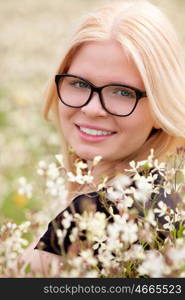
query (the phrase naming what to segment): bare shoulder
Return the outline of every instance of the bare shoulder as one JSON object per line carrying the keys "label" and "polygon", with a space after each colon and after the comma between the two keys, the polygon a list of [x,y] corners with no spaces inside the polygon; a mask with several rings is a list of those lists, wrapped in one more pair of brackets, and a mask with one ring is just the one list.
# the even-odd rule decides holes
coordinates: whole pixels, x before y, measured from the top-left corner
{"label": "bare shoulder", "polygon": [[21,265],[21,274],[23,271],[28,265],[30,270],[31,270],[31,274],[43,277],[47,277],[49,276],[49,272],[51,268],[51,265],[59,266],[61,261],[61,256],[49,253],[49,252],[41,250],[35,249],[34,248],[37,243],[37,240],[30,245],[18,259],[18,264]]}

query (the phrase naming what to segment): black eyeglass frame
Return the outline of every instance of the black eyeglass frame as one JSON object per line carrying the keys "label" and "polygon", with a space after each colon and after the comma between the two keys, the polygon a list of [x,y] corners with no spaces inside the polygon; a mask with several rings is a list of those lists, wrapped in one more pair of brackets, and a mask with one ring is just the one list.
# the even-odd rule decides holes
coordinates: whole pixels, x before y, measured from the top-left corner
{"label": "black eyeglass frame", "polygon": [[[142,97],[147,97],[147,95],[145,91],[141,91],[141,90],[134,87],[116,83],[110,83],[106,85],[100,86],[99,87],[94,85],[94,84],[87,80],[79,76],[78,76],[71,74],[65,73],[61,73],[63,74],[59,74],[55,75],[55,81],[59,98],[63,104],[69,107],[76,108],[80,108],[88,104],[90,101],[94,92],[96,92],[98,93],[100,102],[104,110],[109,114],[121,117],[125,117],[131,115],[135,109],[140,99],[144,98]],[[107,87],[110,86],[117,86],[133,89],[131,90],[135,91],[136,97],[136,101],[134,106],[130,113],[125,115],[121,115],[109,112],[106,108],[104,102],[101,92],[103,88]],[[62,77],[69,77],[78,78],[83,81],[87,83],[90,86],[91,90],[88,100],[82,105],[78,106],[73,106],[65,103],[61,97],[59,89],[59,83]]]}

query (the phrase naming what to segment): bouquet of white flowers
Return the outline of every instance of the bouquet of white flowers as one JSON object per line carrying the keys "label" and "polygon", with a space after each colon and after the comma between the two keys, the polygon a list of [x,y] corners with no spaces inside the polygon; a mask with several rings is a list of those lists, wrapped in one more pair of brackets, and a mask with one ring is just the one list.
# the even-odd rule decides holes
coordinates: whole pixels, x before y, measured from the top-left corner
{"label": "bouquet of white flowers", "polygon": [[[169,161],[165,163],[158,162],[152,149],[147,160],[136,162],[130,162],[130,168],[126,170],[132,176],[119,175],[109,184],[106,177],[97,185],[95,191],[98,195],[104,210],[100,211],[90,209],[84,210],[82,214],[65,210],[62,216],[60,228],[56,228],[57,243],[61,251],[61,264],[51,263],[47,277],[61,277],[66,278],[73,277],[124,278],[185,277],[185,155],[185,148],[178,148],[176,155],[169,156]],[[80,161],[76,162],[76,175],[64,169],[61,155],[56,155],[57,162],[48,165],[43,161],[39,162],[38,174],[43,177],[42,188],[49,200],[41,212],[28,212],[28,221],[18,225],[5,220],[0,230],[0,277],[37,277],[37,274],[32,272],[30,265],[23,269],[18,264],[17,273],[13,267],[17,258],[31,242],[34,236],[41,234],[49,220],[56,215],[56,209],[61,206],[66,207],[65,199],[67,194],[64,178],[67,174],[68,181],[77,182],[83,185],[93,185],[92,169],[89,170],[84,162]],[[25,179],[21,178],[20,182],[19,193],[25,194],[29,192],[31,198],[33,191]],[[70,241],[69,251],[65,251],[63,244],[67,234]],[[102,157],[95,157],[92,168],[100,161]]]}

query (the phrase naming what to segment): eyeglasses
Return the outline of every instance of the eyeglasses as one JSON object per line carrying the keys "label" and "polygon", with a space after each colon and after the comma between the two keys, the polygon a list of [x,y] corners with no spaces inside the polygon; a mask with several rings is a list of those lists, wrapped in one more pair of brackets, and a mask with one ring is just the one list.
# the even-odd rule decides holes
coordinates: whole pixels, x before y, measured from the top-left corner
{"label": "eyeglasses", "polygon": [[144,97],[146,97],[146,92],[140,90],[133,87],[115,83],[109,84],[99,87],[96,86],[87,80],[81,77],[69,74],[61,74],[55,76],[55,80],[57,88],[58,95],[63,104],[69,107],[76,108],[80,108],[88,104],[90,101],[94,92],[98,93],[101,104],[105,111],[112,115],[123,117],[130,115],[135,109],[139,100]]}

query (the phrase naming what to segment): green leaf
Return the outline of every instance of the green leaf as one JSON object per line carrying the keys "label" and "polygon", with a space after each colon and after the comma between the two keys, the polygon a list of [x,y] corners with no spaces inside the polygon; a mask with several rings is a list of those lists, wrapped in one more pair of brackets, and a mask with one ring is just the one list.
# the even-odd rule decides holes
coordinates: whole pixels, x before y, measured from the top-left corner
{"label": "green leaf", "polygon": [[31,264],[29,263],[25,268],[24,270],[25,274],[26,274],[30,273],[31,269]]}
{"label": "green leaf", "polygon": [[185,229],[185,225],[183,226],[181,226],[177,233],[177,237],[180,238],[184,236],[183,233],[183,232]]}
{"label": "green leaf", "polygon": [[181,171],[177,171],[175,175],[176,182],[177,184],[184,183],[184,176],[182,172]]}

